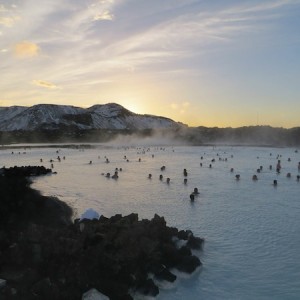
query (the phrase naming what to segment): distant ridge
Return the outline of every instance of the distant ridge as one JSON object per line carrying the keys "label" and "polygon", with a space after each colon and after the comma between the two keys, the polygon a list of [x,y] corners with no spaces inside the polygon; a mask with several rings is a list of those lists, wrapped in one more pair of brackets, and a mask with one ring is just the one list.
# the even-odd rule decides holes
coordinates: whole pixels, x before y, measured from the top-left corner
{"label": "distant ridge", "polygon": [[265,125],[261,126],[246,126],[235,128],[222,128],[214,127],[212,128],[200,126],[186,130],[187,134],[186,139],[191,143],[197,145],[218,145],[247,146],[252,146],[283,147],[300,146],[300,127],[296,127],[288,129],[284,128],[280,128]]}
{"label": "distant ridge", "polygon": [[[190,145],[232,145],[253,146],[300,147],[300,127],[287,129],[268,126],[246,126],[235,128],[228,127],[224,128],[198,126],[200,127],[191,127],[164,117],[145,114],[136,114],[116,103],[97,104],[87,108],[66,105],[40,104],[29,107],[18,106],[0,107],[0,144],[32,143],[99,142],[106,142],[114,140],[121,136],[137,138],[153,137],[164,143]],[[125,144],[128,139],[124,139]]]}
{"label": "distant ridge", "polygon": [[117,103],[110,103],[101,105],[95,105],[86,109],[74,106],[47,104],[40,104],[29,107],[20,106],[0,107],[0,131],[8,132],[15,131],[58,130],[68,128],[72,128],[76,130],[93,130],[101,129],[122,130],[126,129],[131,130],[160,129],[176,129],[182,125],[168,118],[151,115],[141,115],[133,113]]}

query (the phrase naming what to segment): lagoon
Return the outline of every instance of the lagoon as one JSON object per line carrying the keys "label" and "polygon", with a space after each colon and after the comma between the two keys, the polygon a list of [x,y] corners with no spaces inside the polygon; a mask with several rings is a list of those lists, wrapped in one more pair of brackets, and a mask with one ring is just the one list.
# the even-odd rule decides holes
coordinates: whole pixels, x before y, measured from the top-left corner
{"label": "lagoon", "polygon": [[[187,279],[181,274],[175,284],[161,289],[157,299],[167,300],[174,299],[300,299],[300,237],[300,183],[297,179],[300,154],[297,149],[288,148],[211,146],[192,146],[146,145],[137,143],[128,147],[120,145],[95,144],[91,147],[77,145],[46,147],[36,147],[23,145],[19,148],[5,148],[0,151],[0,165],[7,167],[27,165],[42,165],[49,168],[53,163],[53,170],[56,174],[33,179],[33,187],[45,195],[56,196],[74,208],[74,218],[79,217],[86,209],[91,208],[108,217],[120,213],[124,215],[134,212],[141,218],[153,218],[155,213],[165,217],[168,226],[192,230],[194,234],[205,239],[204,250],[198,254],[203,264],[200,270]],[[196,186],[200,193],[192,203],[189,196]],[[104,176],[108,173],[113,174],[117,167],[119,176],[117,180]],[[281,172],[276,173],[277,160],[281,161]],[[252,180],[254,173],[258,178],[257,182]],[[187,170],[188,176],[184,177],[183,169]],[[272,185],[274,180],[278,182],[277,186]],[[240,174],[240,179],[236,180],[236,174]],[[287,173],[291,173],[291,178],[286,177]],[[163,175],[163,180],[159,180],[159,175]],[[164,171],[160,171],[162,166],[166,167]],[[152,179],[147,178],[152,173]],[[187,177],[187,184],[183,183]]]}

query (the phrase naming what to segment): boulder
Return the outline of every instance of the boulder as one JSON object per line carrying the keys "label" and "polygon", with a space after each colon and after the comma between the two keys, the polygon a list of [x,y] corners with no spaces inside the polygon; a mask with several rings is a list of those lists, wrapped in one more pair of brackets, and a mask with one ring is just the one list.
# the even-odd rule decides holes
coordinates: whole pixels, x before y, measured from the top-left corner
{"label": "boulder", "polygon": [[192,233],[188,238],[187,245],[186,243],[187,247],[188,247],[192,249],[198,249],[198,250],[202,249],[203,243],[204,243],[204,239],[202,239],[198,237],[195,237]]}
{"label": "boulder", "polygon": [[202,264],[201,263],[198,257],[191,255],[193,256],[184,256],[180,262],[180,263],[177,264],[176,267],[179,271],[187,273],[193,273],[196,269],[198,267]]}
{"label": "boulder", "polygon": [[159,272],[155,273],[155,279],[159,281],[163,281],[174,282],[176,280],[177,276],[170,272],[167,268],[163,267]]}
{"label": "boulder", "polygon": [[148,279],[143,282],[140,283],[136,290],[136,292],[137,292],[141,294],[146,296],[155,297],[159,294],[159,290],[158,288],[155,284],[152,279]]}

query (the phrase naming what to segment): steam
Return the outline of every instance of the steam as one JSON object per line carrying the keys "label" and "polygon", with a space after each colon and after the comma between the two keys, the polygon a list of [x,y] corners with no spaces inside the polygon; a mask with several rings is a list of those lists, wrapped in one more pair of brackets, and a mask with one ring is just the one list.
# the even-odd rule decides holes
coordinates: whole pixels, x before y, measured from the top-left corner
{"label": "steam", "polygon": [[107,145],[112,146],[141,146],[177,146],[186,145],[187,143],[181,139],[180,135],[176,132],[167,130],[153,130],[150,135],[145,136],[139,133],[135,133],[130,135],[119,134],[112,140],[106,143]]}

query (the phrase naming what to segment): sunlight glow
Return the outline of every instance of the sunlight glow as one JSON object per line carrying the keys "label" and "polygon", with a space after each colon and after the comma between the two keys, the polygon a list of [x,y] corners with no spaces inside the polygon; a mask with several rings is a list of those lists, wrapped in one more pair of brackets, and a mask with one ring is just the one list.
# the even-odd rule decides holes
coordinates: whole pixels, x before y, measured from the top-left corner
{"label": "sunlight glow", "polygon": [[14,51],[15,55],[19,58],[26,58],[35,56],[39,54],[40,48],[34,43],[26,41],[24,41],[19,43],[14,46]]}

